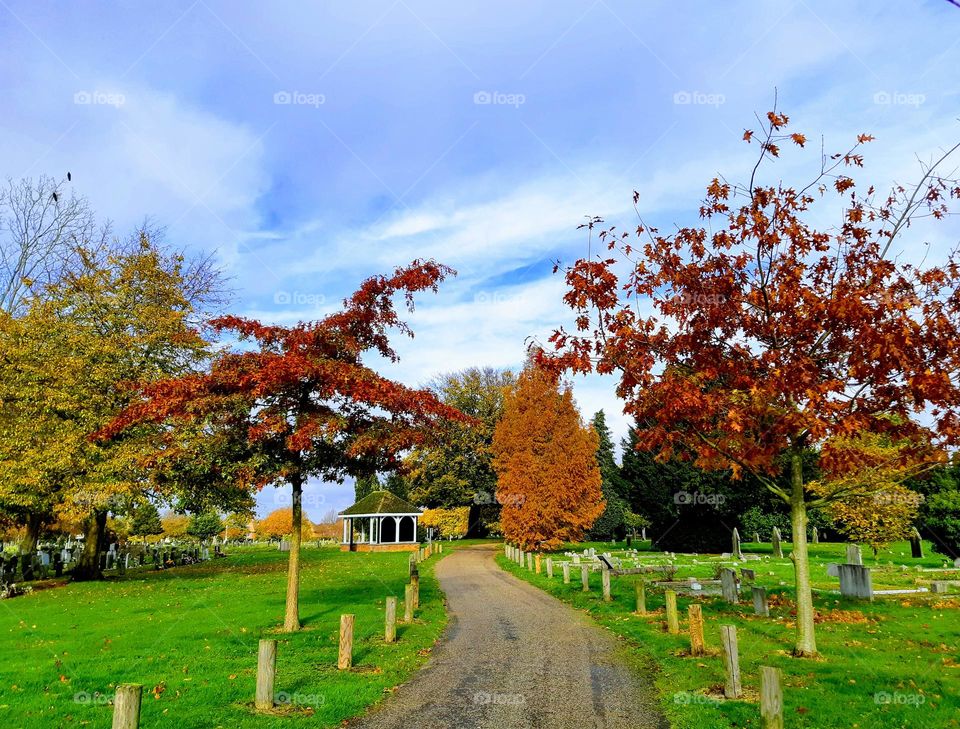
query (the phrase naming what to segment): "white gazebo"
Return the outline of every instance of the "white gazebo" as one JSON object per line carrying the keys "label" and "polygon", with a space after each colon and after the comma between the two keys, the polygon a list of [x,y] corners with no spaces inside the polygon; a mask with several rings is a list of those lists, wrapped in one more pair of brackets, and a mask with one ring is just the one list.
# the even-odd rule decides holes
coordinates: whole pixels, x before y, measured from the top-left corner
{"label": "white gazebo", "polygon": [[343,537],[341,547],[341,551],[412,551],[418,548],[417,532],[418,520],[422,513],[421,510],[390,492],[381,490],[373,492],[339,514],[343,520]]}

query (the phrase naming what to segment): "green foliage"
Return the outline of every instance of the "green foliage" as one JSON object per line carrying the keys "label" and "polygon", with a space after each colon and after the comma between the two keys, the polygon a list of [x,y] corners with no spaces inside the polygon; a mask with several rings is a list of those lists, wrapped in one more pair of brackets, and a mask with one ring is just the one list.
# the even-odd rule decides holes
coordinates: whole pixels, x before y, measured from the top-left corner
{"label": "green foliage", "polygon": [[951,464],[934,470],[926,479],[914,481],[908,484],[911,489],[922,495],[923,500],[920,505],[919,519],[922,530],[929,535],[935,550],[952,558],[960,557],[960,460],[955,459]]}
{"label": "green foliage", "polygon": [[754,533],[758,533],[762,541],[768,541],[772,538],[773,528],[778,527],[784,539],[790,539],[791,525],[789,514],[784,512],[765,512],[758,506],[753,506],[741,515],[739,521],[741,528],[741,538],[745,541],[752,541]]}
{"label": "green foliage", "polygon": [[611,433],[606,423],[604,411],[600,410],[593,416],[592,425],[598,434],[599,440],[596,457],[600,470],[602,482],[601,487],[605,503],[604,511],[594,523],[588,533],[590,539],[606,540],[623,536],[625,529],[625,516],[628,506],[622,495],[628,490],[621,477],[620,470],[615,461]]}
{"label": "green foliage", "polygon": [[504,389],[515,380],[512,372],[490,368],[471,368],[460,372],[443,375],[432,382],[430,387],[443,402],[476,419],[477,423],[448,422],[436,442],[428,446],[415,448],[406,461],[409,472],[409,497],[413,502],[430,507],[450,508],[478,503],[485,504],[495,503],[496,476],[493,470],[491,448],[494,430],[503,412]]}
{"label": "green foliage", "polygon": [[209,539],[221,533],[224,527],[223,522],[218,514],[211,510],[191,515],[187,528],[187,533],[197,539],[204,541]]}
{"label": "green foliage", "polygon": [[374,492],[383,489],[376,473],[356,477],[355,483],[355,502],[357,502]]}
{"label": "green foliage", "polygon": [[151,501],[144,501],[133,508],[130,521],[131,521],[130,531],[131,535],[143,537],[157,535],[163,533],[163,527],[158,509]]}
{"label": "green foliage", "polygon": [[408,479],[395,471],[388,474],[386,481],[382,488],[405,500],[408,500],[410,487]]}

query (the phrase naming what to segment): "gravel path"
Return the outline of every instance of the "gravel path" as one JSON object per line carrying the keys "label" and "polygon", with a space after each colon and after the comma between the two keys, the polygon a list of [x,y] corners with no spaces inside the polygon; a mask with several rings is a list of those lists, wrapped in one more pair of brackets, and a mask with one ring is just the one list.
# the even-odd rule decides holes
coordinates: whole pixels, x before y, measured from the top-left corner
{"label": "gravel path", "polygon": [[652,685],[625,667],[617,657],[619,648],[614,637],[560,601],[502,571],[494,562],[494,548],[484,546],[459,550],[439,560],[435,571],[449,603],[451,621],[442,643],[434,651],[430,663],[371,713],[348,725],[355,729],[669,729],[669,725],[657,709]]}

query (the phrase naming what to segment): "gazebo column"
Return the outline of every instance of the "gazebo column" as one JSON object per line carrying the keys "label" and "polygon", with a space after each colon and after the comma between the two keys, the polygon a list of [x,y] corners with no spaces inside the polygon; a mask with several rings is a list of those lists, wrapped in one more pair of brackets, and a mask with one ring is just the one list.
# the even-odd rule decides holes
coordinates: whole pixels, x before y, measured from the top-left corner
{"label": "gazebo column", "polygon": [[348,524],[349,520],[346,516],[343,519],[343,543],[345,544],[349,543],[348,540]]}
{"label": "gazebo column", "polygon": [[375,518],[370,516],[369,521],[369,544],[376,544],[374,530],[375,522]]}
{"label": "gazebo column", "polygon": [[393,517],[395,521],[395,543],[400,543],[400,517]]}

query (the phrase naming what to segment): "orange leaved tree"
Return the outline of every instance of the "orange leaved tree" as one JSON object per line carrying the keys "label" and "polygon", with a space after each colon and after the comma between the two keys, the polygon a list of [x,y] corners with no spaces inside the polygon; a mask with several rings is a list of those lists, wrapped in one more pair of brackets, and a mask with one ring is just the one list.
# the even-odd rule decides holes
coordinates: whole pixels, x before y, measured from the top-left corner
{"label": "orange leaved tree", "polygon": [[174,428],[192,428],[209,424],[211,434],[227,428],[242,435],[248,446],[237,475],[257,487],[287,484],[292,490],[292,529],[284,626],[286,632],[299,630],[299,584],[303,485],[310,476],[338,482],[346,475],[388,471],[399,466],[398,454],[426,440],[441,420],[466,418],[458,411],[443,404],[429,391],[410,388],[388,379],[364,364],[363,356],[370,351],[394,362],[398,357],[387,340],[390,328],[413,335],[396,311],[393,298],[401,292],[411,310],[415,291],[433,290],[453,270],[432,261],[417,261],[386,276],[371,277],[344,304],[343,309],[315,322],[288,327],[271,326],[229,315],[211,322],[216,330],[232,332],[253,345],[250,349],[220,351],[213,360],[209,372],[143,385],[141,400],[124,411],[99,437],[121,437],[126,428],[144,422],[165,423]]}
{"label": "orange leaved tree", "polygon": [[582,422],[569,385],[561,387],[558,378],[535,366],[529,364],[505,398],[503,415],[496,427],[493,440],[494,468],[497,475],[497,500],[502,505],[501,524],[505,538],[525,549],[555,548],[565,541],[580,539],[603,511],[604,503],[601,488],[601,477],[596,458],[598,439],[596,431]]}
{"label": "orange leaved tree", "polygon": [[[294,531],[293,508],[280,508],[273,511],[261,520],[256,521],[255,529],[258,536],[264,536],[270,538],[280,538],[292,535]],[[312,533],[313,525],[305,515],[301,515],[301,530],[306,529],[308,534]]]}
{"label": "orange leaved tree", "polygon": [[[740,185],[714,178],[698,213],[705,222],[664,235],[640,221],[635,231],[605,230],[599,235],[617,257],[581,259],[566,271],[566,303],[575,310],[577,332],[554,332],[555,358],[540,358],[558,371],[619,373],[618,395],[626,401],[625,411],[645,426],[638,446],[667,457],[692,453],[700,467],[749,472],[790,507],[797,604],[795,655],[815,655],[814,617],[807,548],[807,509],[865,497],[865,489],[880,489],[943,457],[942,449],[960,441],[960,262],[955,252],[931,266],[920,255],[900,249],[900,242],[919,217],[942,218],[949,212],[947,202],[960,196],[960,185],[937,174],[938,165],[950,152],[924,168],[919,182],[878,197],[872,186],[861,193],[849,171],[862,166],[861,146],[873,138],[862,134],[847,152],[823,158],[810,182],[794,187],[780,182],[760,183],[763,162],[779,156],[782,144],[804,147],[804,135],[786,132],[787,116],[770,111],[760,135],[748,130],[743,138],[760,146],[750,179]],[[875,434],[897,447],[877,450],[857,446],[859,434]],[[814,449],[820,477],[813,488],[803,460]],[[600,229],[602,221],[594,218],[586,227]]]}

